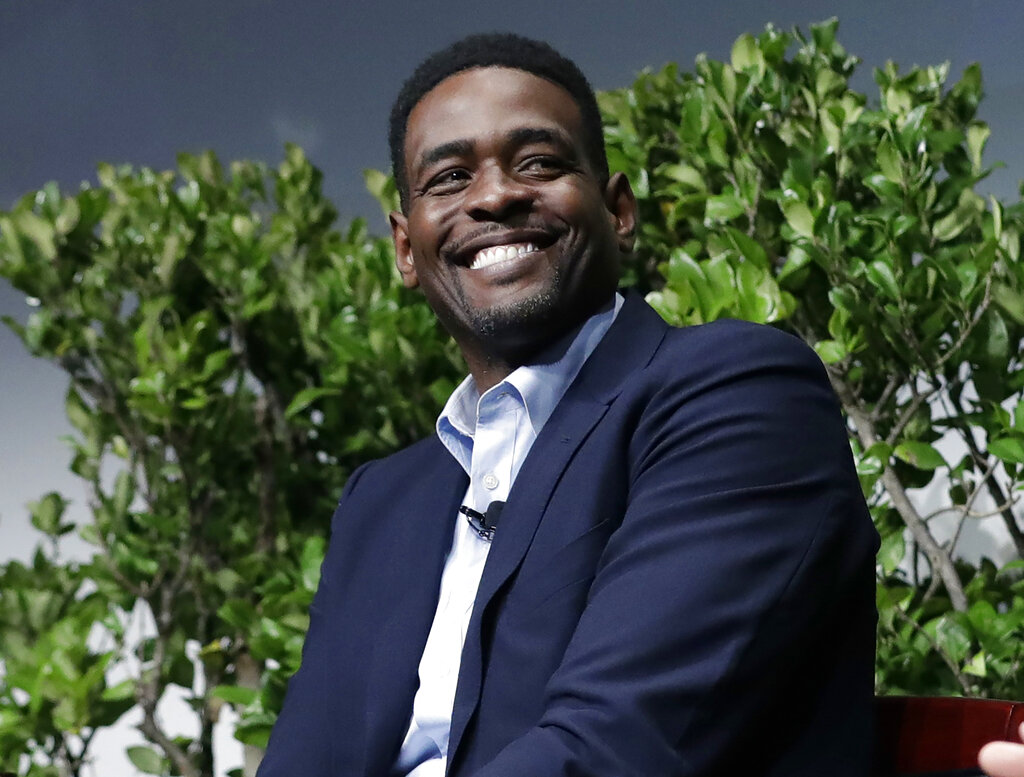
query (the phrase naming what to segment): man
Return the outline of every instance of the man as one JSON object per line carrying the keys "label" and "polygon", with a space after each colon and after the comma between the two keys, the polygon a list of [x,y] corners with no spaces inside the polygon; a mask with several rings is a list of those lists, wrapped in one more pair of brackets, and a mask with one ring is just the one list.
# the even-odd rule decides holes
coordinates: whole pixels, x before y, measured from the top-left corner
{"label": "man", "polygon": [[865,775],[870,757],[874,632],[874,533],[854,472],[843,423],[820,362],[802,342],[771,328],[731,321],[680,330],[667,327],[638,295],[617,295],[619,265],[632,249],[636,220],[633,193],[622,174],[608,175],[594,93],[574,65],[543,44],[510,35],[467,38],[426,60],[404,86],[392,113],[391,150],[403,210],[390,215],[398,269],[406,285],[419,288],[464,355],[471,374],[453,394],[437,423],[437,435],[352,474],[338,507],[304,652],[261,771],[262,776],[390,775],[502,777],[712,775]]}

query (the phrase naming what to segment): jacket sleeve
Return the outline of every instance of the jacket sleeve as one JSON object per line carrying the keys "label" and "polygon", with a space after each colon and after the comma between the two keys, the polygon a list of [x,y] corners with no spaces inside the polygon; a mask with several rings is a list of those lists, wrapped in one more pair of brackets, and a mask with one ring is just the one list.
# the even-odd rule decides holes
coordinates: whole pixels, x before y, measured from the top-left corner
{"label": "jacket sleeve", "polygon": [[[332,661],[328,633],[344,627],[337,623],[337,613],[326,613],[324,604],[331,596],[331,552],[330,548],[321,567],[321,580],[310,607],[310,624],[303,646],[301,666],[289,682],[282,710],[273,727],[266,753],[257,772],[258,777],[289,777],[294,774],[309,777],[328,777],[337,771],[332,756],[331,742],[338,734],[337,723],[327,712],[330,706],[328,695],[333,686],[324,680],[322,674]],[[332,526],[344,515],[349,496],[372,461],[356,469],[346,482]]]}
{"label": "jacket sleeve", "polygon": [[[547,685],[544,713],[538,724],[473,773],[475,777],[605,777],[742,774],[864,774],[869,756],[874,633],[874,554],[878,543],[854,471],[844,423],[820,361],[803,342],[770,328],[731,323],[701,328],[686,356],[691,362],[675,370],[653,363],[644,379],[659,386],[645,406],[630,447],[630,494],[625,516],[605,547],[585,608],[560,665]],[[846,733],[819,735],[812,718],[833,715]]]}

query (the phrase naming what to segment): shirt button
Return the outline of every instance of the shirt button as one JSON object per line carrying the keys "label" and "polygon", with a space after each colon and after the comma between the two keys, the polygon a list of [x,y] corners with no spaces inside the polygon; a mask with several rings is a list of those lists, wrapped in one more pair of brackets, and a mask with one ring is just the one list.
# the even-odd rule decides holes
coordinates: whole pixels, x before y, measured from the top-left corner
{"label": "shirt button", "polygon": [[489,490],[494,490],[499,484],[499,479],[493,474],[489,473],[484,476],[483,481],[484,486]]}

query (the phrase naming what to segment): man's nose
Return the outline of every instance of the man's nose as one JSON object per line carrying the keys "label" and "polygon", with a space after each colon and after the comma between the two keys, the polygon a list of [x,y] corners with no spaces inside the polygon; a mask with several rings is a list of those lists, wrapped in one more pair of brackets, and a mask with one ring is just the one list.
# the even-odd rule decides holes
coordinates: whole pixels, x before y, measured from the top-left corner
{"label": "man's nose", "polygon": [[498,166],[492,166],[479,171],[470,185],[465,202],[466,211],[474,218],[480,220],[501,220],[515,213],[529,208],[533,199],[533,193],[531,188],[512,174]]}

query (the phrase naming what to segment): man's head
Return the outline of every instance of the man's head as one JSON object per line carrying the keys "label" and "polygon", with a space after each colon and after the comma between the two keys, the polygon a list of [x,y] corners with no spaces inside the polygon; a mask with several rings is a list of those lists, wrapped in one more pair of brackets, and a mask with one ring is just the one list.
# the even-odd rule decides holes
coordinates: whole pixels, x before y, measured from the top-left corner
{"label": "man's head", "polygon": [[[636,202],[622,174],[609,177],[602,145],[594,151],[593,124],[574,95],[556,79],[504,63],[469,64],[448,70],[427,65],[450,58],[436,54],[420,68],[403,90],[392,116],[406,116],[398,131],[392,124],[392,140],[401,139],[395,166],[404,175],[404,210],[390,214],[398,268],[407,287],[420,287],[440,320],[457,341],[479,386],[491,380],[482,376],[517,366],[610,301],[618,281],[620,260],[632,249]],[[564,62],[545,45],[527,41],[525,45],[553,62]],[[486,38],[476,37],[468,50],[476,51]],[[502,46],[521,39],[499,36]],[[457,43],[449,51],[467,47]]]}
{"label": "man's head", "polygon": [[431,55],[420,64],[404,84],[392,107],[389,124],[389,147],[393,173],[397,184],[403,211],[407,211],[409,191],[404,159],[404,144],[409,114],[425,95],[446,78],[462,71],[481,67],[506,67],[531,73],[561,86],[575,101],[583,119],[583,142],[590,161],[606,183],[609,174],[603,141],[601,117],[593,90],[586,78],[576,65],[546,43],[507,33],[488,33],[468,36]]}

